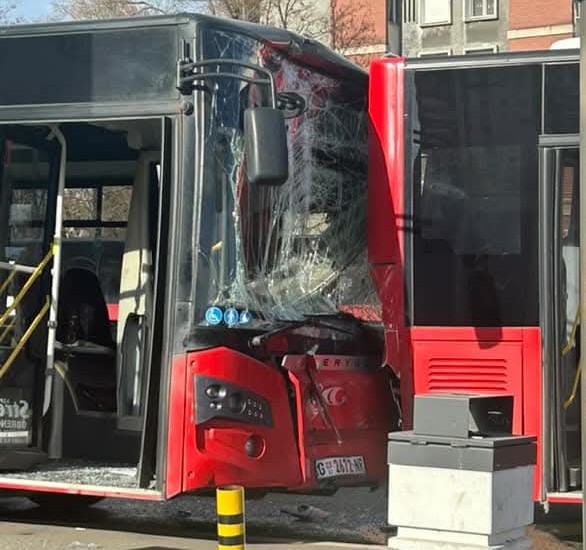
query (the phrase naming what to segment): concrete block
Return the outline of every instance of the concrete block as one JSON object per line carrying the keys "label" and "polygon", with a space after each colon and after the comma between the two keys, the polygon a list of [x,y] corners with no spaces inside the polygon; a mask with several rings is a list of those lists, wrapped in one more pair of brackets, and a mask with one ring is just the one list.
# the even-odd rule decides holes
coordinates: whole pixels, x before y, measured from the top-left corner
{"label": "concrete block", "polygon": [[391,525],[414,527],[422,529],[436,529],[483,534],[503,532],[522,526],[529,525],[533,522],[533,466],[527,466],[494,472],[481,472],[440,468],[416,467],[390,464],[389,469],[389,499],[388,520]]}
{"label": "concrete block", "polygon": [[399,528],[396,536],[388,538],[388,547],[393,550],[526,550],[531,548],[533,542],[525,535],[525,529],[514,530],[506,534],[502,534],[502,542],[497,542],[490,537],[479,535],[468,535],[460,533],[414,529]]}
{"label": "concrete block", "polygon": [[389,499],[388,522],[398,528],[397,536],[389,539],[389,547],[400,550],[441,548],[459,550],[520,549],[529,548],[525,533],[525,527],[533,523],[533,466],[522,466],[506,470],[488,472],[389,464]]}

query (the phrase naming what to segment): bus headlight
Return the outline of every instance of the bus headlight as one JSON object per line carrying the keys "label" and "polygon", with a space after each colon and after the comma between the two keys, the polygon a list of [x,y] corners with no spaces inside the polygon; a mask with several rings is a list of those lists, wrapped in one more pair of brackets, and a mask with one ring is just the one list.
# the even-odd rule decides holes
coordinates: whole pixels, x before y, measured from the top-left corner
{"label": "bus headlight", "polygon": [[[205,376],[194,375],[195,395],[195,413],[196,423],[202,423],[215,418],[224,418],[247,423],[273,427],[272,409],[268,400],[255,393],[229,382]],[[251,443],[251,451],[256,452],[257,443]]]}

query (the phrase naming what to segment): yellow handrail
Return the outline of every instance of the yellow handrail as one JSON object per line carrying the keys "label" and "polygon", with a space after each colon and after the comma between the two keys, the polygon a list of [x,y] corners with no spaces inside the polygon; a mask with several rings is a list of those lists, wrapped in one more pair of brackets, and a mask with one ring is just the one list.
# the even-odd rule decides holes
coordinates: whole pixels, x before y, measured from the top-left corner
{"label": "yellow handrail", "polygon": [[[579,359],[570,394],[563,403],[563,408],[565,409],[569,408],[576,398],[582,368],[581,359]],[[571,332],[562,350],[562,357],[568,354],[574,345],[576,336],[577,328],[580,322],[580,307],[578,307],[573,324]]]}
{"label": "yellow handrail", "polygon": [[16,321],[14,318],[11,322],[6,325],[3,331],[0,335],[0,344],[2,344],[3,343],[6,336],[9,332],[15,325]]}
{"label": "yellow handrail", "polygon": [[0,317],[0,326],[4,324],[11,312],[15,310],[33,284],[53,257],[54,251],[54,246],[49,251],[29,277],[14,299],[12,303]]}
{"label": "yellow handrail", "polygon": [[47,297],[45,303],[31,324],[27,329],[9,356],[0,369],[0,380],[3,378],[10,367],[39,324],[49,309],[50,303],[49,297]]}
{"label": "yellow handrail", "polygon": [[5,281],[4,281],[0,287],[0,295],[3,293],[14,278],[16,276],[17,272],[16,270],[12,271],[11,271]]}

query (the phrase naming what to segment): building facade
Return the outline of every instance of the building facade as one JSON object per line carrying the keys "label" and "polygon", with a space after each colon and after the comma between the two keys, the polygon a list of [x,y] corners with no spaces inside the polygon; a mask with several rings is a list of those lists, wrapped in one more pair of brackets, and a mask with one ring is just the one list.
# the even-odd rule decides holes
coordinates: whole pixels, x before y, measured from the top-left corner
{"label": "building facade", "polygon": [[492,52],[507,49],[507,35],[509,19],[509,0],[403,0],[403,53],[409,57],[433,55],[456,55],[474,52]]}
{"label": "building facade", "polygon": [[[390,49],[393,50],[393,38],[400,35],[403,55],[410,57],[437,55],[455,55],[504,51],[548,49],[557,41],[574,36],[579,13],[573,0],[372,0],[373,10],[384,10],[387,27],[384,34],[390,38]],[[396,17],[400,3],[401,17]]]}
{"label": "building facade", "polygon": [[331,13],[331,28],[330,45],[340,52],[366,68],[372,59],[382,56],[387,50],[386,36],[387,26],[386,0],[329,0]]}
{"label": "building facade", "polygon": [[556,41],[574,36],[575,27],[578,13],[576,13],[577,5],[570,0],[510,0],[508,40],[510,50],[531,50],[548,49]]}

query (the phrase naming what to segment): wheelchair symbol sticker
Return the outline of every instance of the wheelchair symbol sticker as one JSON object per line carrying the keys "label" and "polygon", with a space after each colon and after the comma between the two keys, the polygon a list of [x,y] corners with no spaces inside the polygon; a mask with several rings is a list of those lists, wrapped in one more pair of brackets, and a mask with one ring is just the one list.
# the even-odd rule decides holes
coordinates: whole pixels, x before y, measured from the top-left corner
{"label": "wheelchair symbol sticker", "polygon": [[222,310],[218,307],[214,306],[207,309],[205,316],[206,322],[210,325],[218,325],[222,322],[223,316]]}

